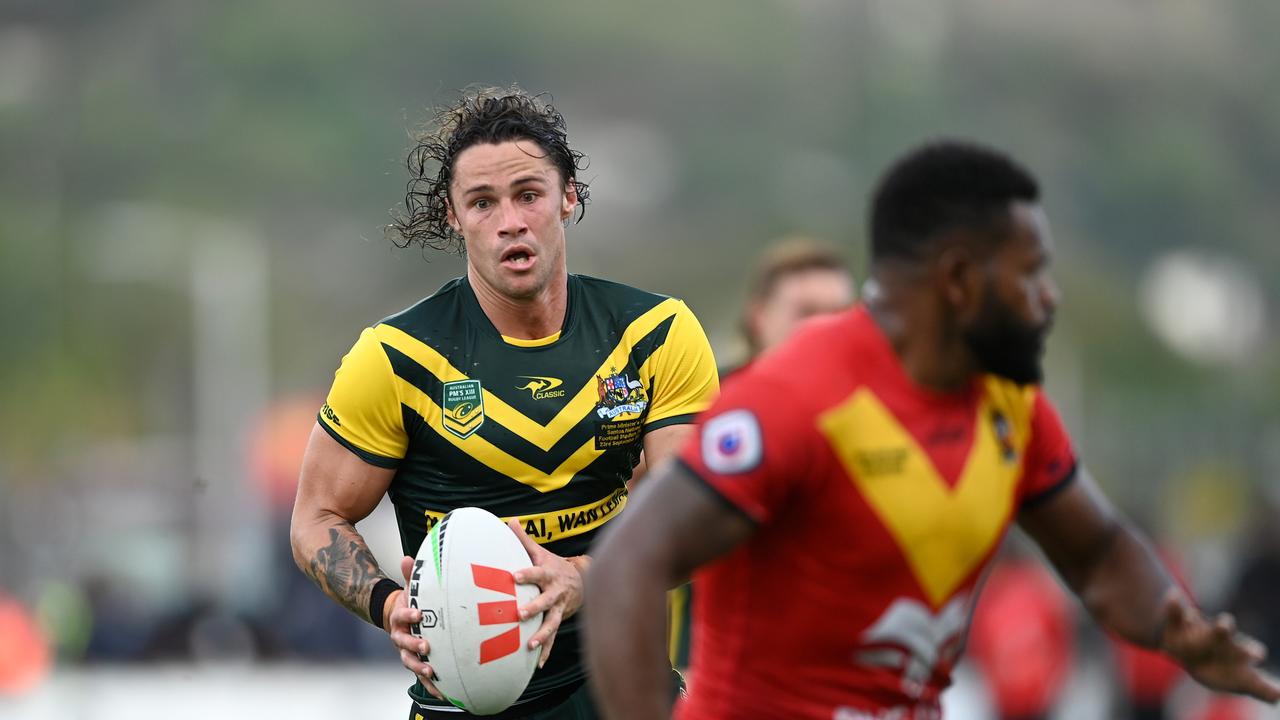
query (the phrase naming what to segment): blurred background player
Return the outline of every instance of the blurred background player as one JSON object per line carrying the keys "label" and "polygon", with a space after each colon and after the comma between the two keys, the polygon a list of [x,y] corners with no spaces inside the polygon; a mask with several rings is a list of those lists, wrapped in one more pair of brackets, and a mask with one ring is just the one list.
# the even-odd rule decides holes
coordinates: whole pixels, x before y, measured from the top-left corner
{"label": "blurred background player", "polygon": [[399,244],[465,252],[466,272],[429,297],[363,331],[338,371],[306,450],[290,533],[296,562],[330,597],[364,620],[388,631],[403,663],[416,674],[409,720],[465,716],[433,686],[427,642],[409,634],[422,613],[408,607],[402,587],[383,573],[355,526],[389,493],[398,519],[406,581],[420,544],[433,525],[454,507],[478,506],[506,519],[528,550],[535,567],[515,573],[516,581],[537,584],[541,594],[520,610],[523,617],[545,611],[543,623],[527,644],[540,652],[539,667],[521,698],[498,718],[595,718],[579,653],[575,614],[582,602],[587,548],[594,534],[626,505],[626,484],[642,450],[659,462],[691,434],[694,415],[706,408],[718,386],[713,355],[700,325],[682,301],[567,271],[565,229],[587,200],[587,186],[577,178],[584,157],[569,146],[563,117],[542,99],[513,89],[471,92],[442,112],[411,154],[405,216],[390,229]]}
{"label": "blurred background player", "polygon": [[[844,257],[830,245],[807,237],[793,236],[778,241],[763,251],[754,271],[741,318],[742,336],[748,352],[745,365],[782,342],[804,321],[811,317],[846,309],[856,300],[855,282],[852,271]],[[722,379],[739,368],[721,370]]]}
{"label": "blurred background player", "polygon": [[1178,588],[1140,534],[1103,497],[1081,464],[1053,405],[1041,390],[1041,357],[1059,297],[1047,271],[1052,245],[1035,178],[1003,153],[969,143],[946,141],[920,146],[896,162],[878,184],[871,210],[872,285],[862,306],[811,324],[730,382],[676,462],[657,468],[630,512],[603,537],[597,570],[589,579],[588,650],[597,688],[610,719],[661,718],[671,711],[665,680],[666,652],[658,638],[665,590],[696,569],[697,592],[689,692],[675,708],[681,720],[758,717],[858,720],[934,720],[942,715],[939,699],[962,649],[978,581],[1013,520],[1029,533],[1101,626],[1131,642],[1160,649],[1208,687],[1277,701],[1280,685],[1257,669],[1266,648],[1238,631],[1231,616],[1205,617]]}
{"label": "blurred background player", "polygon": [[[741,333],[747,352],[746,358],[737,366],[720,368],[721,380],[749,365],[757,356],[779,344],[807,319],[847,308],[856,300],[856,288],[852,270],[843,256],[828,244],[804,236],[790,236],[773,243],[762,252],[753,273],[741,318]],[[686,583],[670,594],[669,644],[672,664],[680,671],[687,667],[690,643],[691,585]]]}
{"label": "blurred background player", "polygon": [[1073,608],[1056,580],[1043,564],[1016,543],[1006,542],[983,584],[968,634],[965,653],[978,667],[999,720],[1049,720],[1069,679],[1076,656],[1074,638],[1075,627]]}

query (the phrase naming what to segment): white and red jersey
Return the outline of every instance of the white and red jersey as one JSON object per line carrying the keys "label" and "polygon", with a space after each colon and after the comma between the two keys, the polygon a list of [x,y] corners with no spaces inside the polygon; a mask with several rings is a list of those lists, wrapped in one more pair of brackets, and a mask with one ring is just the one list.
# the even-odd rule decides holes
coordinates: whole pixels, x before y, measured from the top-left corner
{"label": "white and red jersey", "polygon": [[918,386],[906,375],[889,343],[862,306],[806,325],[791,341],[732,378],[681,455],[681,461],[717,495],[759,525],[751,540],[697,572],[689,695],[676,707],[679,720],[776,717],[830,720],[918,720],[940,716],[938,700],[963,645],[978,580],[1020,507],[1045,498],[1073,480],[1075,455],[1055,410],[1040,390],[990,376],[978,376],[960,393],[938,393]]}

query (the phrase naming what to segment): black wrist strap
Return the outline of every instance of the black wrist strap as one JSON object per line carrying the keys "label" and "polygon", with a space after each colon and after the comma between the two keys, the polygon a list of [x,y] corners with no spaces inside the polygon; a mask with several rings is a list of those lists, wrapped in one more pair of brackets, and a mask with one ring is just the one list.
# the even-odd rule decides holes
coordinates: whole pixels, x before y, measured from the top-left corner
{"label": "black wrist strap", "polygon": [[391,593],[402,588],[398,583],[388,578],[382,578],[374,587],[371,593],[369,604],[369,615],[371,623],[380,629],[384,629],[383,618],[383,613],[386,600]]}

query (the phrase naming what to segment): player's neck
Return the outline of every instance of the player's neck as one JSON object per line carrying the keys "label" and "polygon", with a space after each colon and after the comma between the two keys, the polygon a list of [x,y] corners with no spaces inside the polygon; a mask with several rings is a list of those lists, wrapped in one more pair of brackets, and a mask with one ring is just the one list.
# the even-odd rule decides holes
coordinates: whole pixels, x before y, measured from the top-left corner
{"label": "player's neck", "polygon": [[517,298],[506,295],[487,285],[469,274],[472,288],[480,307],[498,332],[505,337],[527,340],[535,340],[548,337],[561,331],[567,310],[568,289],[566,273],[552,280],[541,292],[526,298]]}
{"label": "player's neck", "polygon": [[911,281],[890,276],[876,276],[873,289],[865,296],[865,303],[872,317],[888,340],[906,374],[918,385],[938,392],[957,392],[965,389],[979,370],[975,359],[958,332],[949,331],[928,294],[906,288]]}

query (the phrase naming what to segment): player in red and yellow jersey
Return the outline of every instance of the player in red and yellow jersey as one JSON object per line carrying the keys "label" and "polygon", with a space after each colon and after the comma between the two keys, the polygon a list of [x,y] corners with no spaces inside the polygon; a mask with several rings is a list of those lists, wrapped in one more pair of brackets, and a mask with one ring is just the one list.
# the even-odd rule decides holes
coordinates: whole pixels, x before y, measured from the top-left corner
{"label": "player in red and yellow jersey", "polygon": [[1256,668],[1264,650],[1225,616],[1206,619],[1177,587],[1144,541],[1100,494],[1078,461],[1053,405],[1040,389],[1042,349],[1059,298],[1046,270],[1052,246],[1033,177],[1003,154],[973,144],[943,142],[925,146],[902,159],[880,183],[872,207],[872,283],[863,306],[812,324],[730,381],[677,461],[657,469],[628,512],[605,537],[588,583],[588,656],[609,718],[659,718],[670,712],[661,634],[663,591],[694,571],[695,600],[689,695],[674,710],[680,720],[769,717],[823,720],[930,720],[941,717],[939,697],[960,654],[980,577],[1012,521],[1028,531],[1103,627],[1133,642],[1164,650],[1206,686],[1276,701],[1280,687]]}

